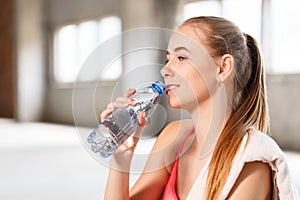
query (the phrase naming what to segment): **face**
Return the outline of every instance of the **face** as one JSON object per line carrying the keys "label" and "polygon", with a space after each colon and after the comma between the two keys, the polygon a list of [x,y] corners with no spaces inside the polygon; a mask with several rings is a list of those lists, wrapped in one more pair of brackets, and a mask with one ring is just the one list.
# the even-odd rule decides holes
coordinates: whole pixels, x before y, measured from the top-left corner
{"label": "face", "polygon": [[161,73],[164,78],[167,89],[166,93],[169,97],[169,105],[174,108],[179,108],[188,110],[188,111],[193,109],[197,106],[205,104],[205,102],[209,101],[214,92],[216,85],[216,79],[217,69],[215,66],[213,61],[199,40],[199,34],[196,34],[191,27],[182,27],[176,31],[176,33],[170,38],[167,54],[167,64],[162,68]]}

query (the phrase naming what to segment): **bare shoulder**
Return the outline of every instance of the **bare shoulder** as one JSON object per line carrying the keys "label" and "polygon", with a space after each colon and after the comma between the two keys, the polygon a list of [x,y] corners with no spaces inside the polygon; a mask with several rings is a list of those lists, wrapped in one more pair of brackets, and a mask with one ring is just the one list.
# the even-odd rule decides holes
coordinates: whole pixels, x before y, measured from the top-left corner
{"label": "bare shoulder", "polygon": [[229,195],[228,199],[232,200],[237,199],[241,199],[241,197],[246,200],[249,199],[270,199],[270,197],[272,189],[272,178],[270,166],[268,164],[258,161],[254,161],[256,162],[250,162],[245,164],[236,182]]}
{"label": "bare shoulder", "polygon": [[192,121],[188,120],[179,120],[181,121],[176,121],[172,122],[165,127],[160,134],[157,139],[155,143],[151,152],[151,156],[149,160],[155,160],[155,163],[159,163],[157,162],[163,163],[169,173],[170,173],[172,169],[173,163],[175,160],[179,147],[183,140],[187,132],[192,129],[193,125]]}
{"label": "bare shoulder", "polygon": [[180,120],[169,123],[162,131],[158,137],[156,144],[156,148],[159,149],[164,147],[167,145],[169,145],[174,144],[175,148],[178,142],[182,141],[182,139],[187,131],[191,130],[193,126],[193,122],[192,121],[187,119],[188,120]]}

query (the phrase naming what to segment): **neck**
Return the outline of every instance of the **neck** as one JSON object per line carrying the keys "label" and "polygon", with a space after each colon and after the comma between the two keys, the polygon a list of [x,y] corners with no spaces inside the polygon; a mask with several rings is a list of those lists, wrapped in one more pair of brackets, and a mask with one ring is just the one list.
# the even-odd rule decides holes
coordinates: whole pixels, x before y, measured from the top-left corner
{"label": "neck", "polygon": [[224,91],[220,90],[221,91],[215,93],[215,95],[205,101],[201,102],[195,107],[190,112],[194,125],[196,136],[193,142],[193,146],[194,150],[198,152],[201,157],[206,155],[210,153],[213,149],[231,113],[230,105],[227,105],[226,96]]}

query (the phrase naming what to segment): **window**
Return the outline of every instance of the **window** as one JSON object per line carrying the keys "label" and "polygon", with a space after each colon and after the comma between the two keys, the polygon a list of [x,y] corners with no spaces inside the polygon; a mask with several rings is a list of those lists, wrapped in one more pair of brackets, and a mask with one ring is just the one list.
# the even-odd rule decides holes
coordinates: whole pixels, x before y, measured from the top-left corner
{"label": "window", "polygon": [[300,73],[300,63],[295,60],[299,57],[300,47],[300,37],[299,39],[300,31],[300,21],[298,20],[300,17],[300,0],[281,1],[283,0],[272,0],[270,6],[271,4],[271,10],[272,24],[271,28],[270,33],[272,33],[271,42],[271,58],[270,62],[271,66],[271,73]]}
{"label": "window", "polygon": [[300,64],[294,61],[300,51],[300,37],[300,21],[296,19],[300,19],[300,1],[296,0],[287,1],[277,0],[253,0],[249,1],[233,0],[203,0],[184,4],[183,15],[184,19],[201,15],[211,15],[224,17],[234,22],[240,27],[242,31],[254,36],[261,45],[263,50],[267,73],[300,73]]}
{"label": "window", "polygon": [[183,14],[184,21],[185,20],[189,18],[194,17],[201,15],[204,16],[221,16],[221,2],[219,1],[211,1],[205,0],[207,1],[201,1],[193,2],[185,4]]}
{"label": "window", "polygon": [[217,0],[204,0],[202,1],[198,1],[185,4],[183,11],[184,20],[192,17],[201,16],[199,15],[206,16],[216,16],[223,17],[232,21],[238,25],[241,29],[243,31],[252,35],[259,41],[261,40],[261,0],[253,0],[249,1],[233,0],[223,0],[225,1]]}
{"label": "window", "polygon": [[[53,57],[54,55],[53,72],[55,80],[59,83],[71,83],[76,81],[80,68],[89,55],[102,43],[114,36],[121,33],[122,30],[121,19],[115,16],[107,17],[100,20],[92,20],[79,23],[75,24],[66,25],[60,28],[55,32],[54,39],[54,50]],[[122,71],[122,63],[120,59],[112,63],[102,76],[102,80],[115,80],[121,75]],[[119,49],[120,55],[122,48],[121,40],[117,40],[120,42],[114,43],[114,49]],[[84,81],[94,81],[98,78],[91,75],[87,75],[84,79]]]}

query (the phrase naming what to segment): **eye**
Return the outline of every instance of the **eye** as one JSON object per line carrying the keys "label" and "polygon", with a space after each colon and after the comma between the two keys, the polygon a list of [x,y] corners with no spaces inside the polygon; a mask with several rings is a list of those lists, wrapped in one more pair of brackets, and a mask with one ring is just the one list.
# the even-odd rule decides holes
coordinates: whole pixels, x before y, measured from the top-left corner
{"label": "eye", "polygon": [[177,57],[178,61],[183,61],[188,58],[185,57],[183,56],[179,56]]}

